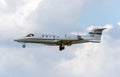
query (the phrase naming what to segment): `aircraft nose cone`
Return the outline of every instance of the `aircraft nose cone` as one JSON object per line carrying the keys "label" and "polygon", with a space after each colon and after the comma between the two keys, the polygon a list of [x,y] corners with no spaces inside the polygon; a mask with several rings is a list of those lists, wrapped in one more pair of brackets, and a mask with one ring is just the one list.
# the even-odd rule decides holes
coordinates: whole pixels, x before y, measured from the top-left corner
{"label": "aircraft nose cone", "polygon": [[15,39],[17,40],[13,40],[16,42],[22,42],[22,39]]}
{"label": "aircraft nose cone", "polygon": [[15,42],[19,42],[19,40],[14,40]]}

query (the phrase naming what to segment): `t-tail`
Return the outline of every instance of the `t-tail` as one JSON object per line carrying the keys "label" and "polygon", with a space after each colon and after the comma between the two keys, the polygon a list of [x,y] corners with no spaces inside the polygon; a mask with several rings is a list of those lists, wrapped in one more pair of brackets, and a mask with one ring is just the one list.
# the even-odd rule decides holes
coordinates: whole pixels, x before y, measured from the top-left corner
{"label": "t-tail", "polygon": [[88,33],[89,38],[89,42],[98,43],[100,43],[103,30],[107,28],[95,28],[93,29],[92,30],[92,31]]}

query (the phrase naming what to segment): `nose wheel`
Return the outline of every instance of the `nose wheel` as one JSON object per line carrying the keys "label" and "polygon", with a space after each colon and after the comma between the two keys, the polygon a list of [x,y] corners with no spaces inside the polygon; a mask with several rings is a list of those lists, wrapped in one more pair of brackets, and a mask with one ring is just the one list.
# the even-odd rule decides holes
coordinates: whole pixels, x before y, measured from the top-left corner
{"label": "nose wheel", "polygon": [[60,52],[61,51],[65,49],[65,45],[63,44],[62,43],[59,47]]}
{"label": "nose wheel", "polygon": [[24,48],[27,46],[24,44],[21,46]]}

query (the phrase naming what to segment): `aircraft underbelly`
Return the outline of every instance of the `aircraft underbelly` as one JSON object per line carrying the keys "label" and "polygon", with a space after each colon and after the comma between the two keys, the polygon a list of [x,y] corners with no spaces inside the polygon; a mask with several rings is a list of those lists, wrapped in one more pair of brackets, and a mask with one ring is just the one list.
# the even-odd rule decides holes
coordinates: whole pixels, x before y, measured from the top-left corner
{"label": "aircraft underbelly", "polygon": [[50,40],[52,39],[43,39],[33,38],[29,38],[23,41],[26,43],[36,43],[49,44],[55,44],[57,40],[52,40],[54,39]]}
{"label": "aircraft underbelly", "polygon": [[79,40],[77,41],[73,41],[73,44],[84,43],[89,42],[85,40]]}

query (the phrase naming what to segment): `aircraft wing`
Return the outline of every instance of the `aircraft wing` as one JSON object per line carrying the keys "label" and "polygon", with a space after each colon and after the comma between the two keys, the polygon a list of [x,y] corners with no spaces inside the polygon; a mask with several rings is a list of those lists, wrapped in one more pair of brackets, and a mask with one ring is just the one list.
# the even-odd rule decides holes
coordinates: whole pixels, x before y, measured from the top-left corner
{"label": "aircraft wing", "polygon": [[72,45],[73,40],[72,42],[72,40],[60,40],[55,43],[58,45],[62,45],[60,44],[68,45]]}

